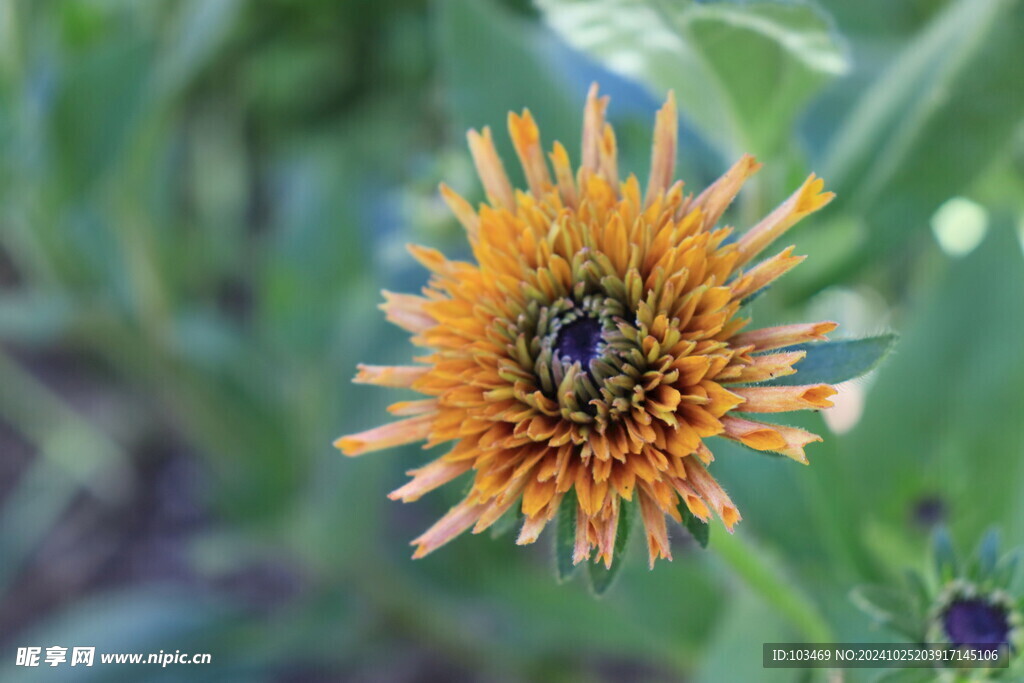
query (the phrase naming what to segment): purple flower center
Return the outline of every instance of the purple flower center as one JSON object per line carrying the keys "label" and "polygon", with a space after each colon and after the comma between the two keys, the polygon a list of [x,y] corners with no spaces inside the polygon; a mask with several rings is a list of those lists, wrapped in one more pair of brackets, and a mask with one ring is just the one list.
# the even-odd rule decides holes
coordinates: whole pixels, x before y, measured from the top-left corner
{"label": "purple flower center", "polygon": [[555,351],[565,363],[580,362],[583,369],[588,370],[590,362],[601,355],[601,345],[603,341],[601,324],[597,319],[590,317],[582,317],[562,327],[558,334],[555,345]]}
{"label": "purple flower center", "polygon": [[951,643],[957,646],[970,645],[993,645],[1008,644],[1010,629],[1006,612],[1002,607],[991,604],[981,599],[957,599],[947,609],[944,616],[945,631]]}

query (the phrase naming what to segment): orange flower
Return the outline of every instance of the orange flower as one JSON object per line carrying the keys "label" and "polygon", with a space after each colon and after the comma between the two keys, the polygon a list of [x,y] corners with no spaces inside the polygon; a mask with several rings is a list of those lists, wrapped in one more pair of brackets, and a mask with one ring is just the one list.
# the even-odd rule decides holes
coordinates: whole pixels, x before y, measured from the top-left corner
{"label": "orange flower", "polygon": [[413,334],[412,342],[431,350],[414,365],[399,367],[360,366],[356,382],[414,389],[430,398],[393,404],[390,411],[405,418],[334,442],[349,456],[412,442],[454,443],[448,454],[410,473],[413,479],[390,495],[408,502],[472,470],[474,479],[467,497],[413,543],[420,558],[468,529],[478,534],[518,504],[525,519],[517,543],[533,543],[571,491],[577,500],[575,562],[596,555],[611,567],[620,507],[638,497],[652,565],[657,557],[671,558],[664,515],[681,520],[680,504],[706,523],[713,510],[730,530],[741,515],[707,468],[714,458],[702,439],[716,435],[806,462],[804,446],[821,438],[799,429],[760,422],[730,413],[767,413],[830,407],[834,389],[827,385],[759,387],[750,384],[793,373],[804,352],[760,353],[823,338],[835,323],[801,324],[743,332],[742,301],[802,261],[789,248],[748,268],[749,262],[797,221],[827,204],[833,196],[813,174],[769,216],[731,242],[731,227],[717,227],[721,216],[759,164],[747,155],[696,198],[672,180],[677,142],[677,114],[672,94],[657,115],[649,182],[644,193],[634,175],[619,181],[614,132],[604,120],[608,97],[598,97],[596,85],[589,94],[584,112],[581,167],[573,173],[565,148],[556,142],[547,164],[531,113],[509,114],[509,130],[530,190],[514,190],[487,130],[469,132],[469,146],[488,200],[477,210],[445,185],[440,192],[468,233],[476,263],[452,261],[433,249],[415,246],[410,251],[433,275],[421,296],[384,293],[386,318]]}

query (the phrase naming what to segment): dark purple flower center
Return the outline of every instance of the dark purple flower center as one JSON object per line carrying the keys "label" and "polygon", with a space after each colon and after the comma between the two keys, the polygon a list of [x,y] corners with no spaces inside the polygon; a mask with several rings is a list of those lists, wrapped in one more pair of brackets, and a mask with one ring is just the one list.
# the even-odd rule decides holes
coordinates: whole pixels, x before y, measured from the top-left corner
{"label": "dark purple flower center", "polygon": [[1008,643],[1010,627],[1005,609],[997,605],[992,605],[983,599],[956,599],[947,609],[944,616],[945,631],[951,643],[957,646],[970,645],[999,645]]}
{"label": "dark purple flower center", "polygon": [[589,368],[590,362],[601,355],[602,335],[602,325],[597,319],[590,317],[582,317],[567,324],[559,330],[555,345],[555,351],[565,363],[580,362],[584,371]]}

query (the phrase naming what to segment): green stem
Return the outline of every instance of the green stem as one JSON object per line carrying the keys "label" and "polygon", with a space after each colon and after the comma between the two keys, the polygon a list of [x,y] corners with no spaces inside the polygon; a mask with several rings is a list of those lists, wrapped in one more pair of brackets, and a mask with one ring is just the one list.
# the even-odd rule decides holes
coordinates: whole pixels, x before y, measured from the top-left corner
{"label": "green stem", "polygon": [[825,643],[834,641],[831,630],[810,598],[796,587],[773,563],[766,561],[762,552],[754,548],[741,534],[715,534],[711,545],[716,552],[753,591],[769,604],[773,606],[795,626],[809,642]]}

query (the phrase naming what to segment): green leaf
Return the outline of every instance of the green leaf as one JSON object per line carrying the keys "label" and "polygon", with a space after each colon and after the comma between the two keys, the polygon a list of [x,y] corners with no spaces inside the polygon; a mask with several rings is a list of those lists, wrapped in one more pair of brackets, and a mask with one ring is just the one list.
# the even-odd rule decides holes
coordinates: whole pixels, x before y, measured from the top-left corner
{"label": "green leaf", "polygon": [[924,612],[930,607],[931,597],[930,592],[923,575],[917,571],[913,570],[906,570],[904,573],[904,578],[909,590],[909,596],[914,602],[918,612]]}
{"label": "green leaf", "polygon": [[887,586],[864,585],[854,588],[850,595],[851,601],[863,611],[881,623],[914,640],[922,638],[924,627],[919,614],[915,608],[915,601],[906,591]]}
{"label": "green leaf", "polygon": [[977,570],[978,572],[977,579],[982,580],[990,576],[996,568],[998,562],[1000,541],[999,534],[996,529],[990,529],[981,540],[976,555]]}
{"label": "green leaf", "polygon": [[936,572],[941,580],[947,580],[957,576],[959,572],[957,559],[951,538],[948,532],[945,528],[940,527],[935,532],[933,538],[933,550]]}
{"label": "green leaf", "polygon": [[770,154],[789,141],[793,121],[809,97],[831,77],[847,71],[847,58],[828,20],[811,5],[774,2],[733,3],[725,2],[670,2],[666,0],[604,0],[537,0],[549,23],[572,45],[595,58],[610,69],[645,84],[660,100],[668,89],[675,89],[681,111],[694,123],[701,133],[729,158],[744,152]]}
{"label": "green leaf", "polygon": [[791,347],[789,351],[807,351],[806,357],[796,365],[797,373],[774,379],[763,384],[771,386],[788,386],[821,383],[834,384],[861,376],[876,367],[895,345],[898,335],[891,333],[875,337],[804,344]]}
{"label": "green leaf", "polygon": [[614,547],[614,555],[611,567],[607,568],[602,563],[588,563],[588,572],[592,589],[596,595],[603,595],[613,582],[620,571],[625,560],[625,553],[632,525],[636,502],[622,499],[620,509]]}
{"label": "green leaf", "polygon": [[710,525],[702,521],[698,518],[689,510],[684,502],[680,502],[678,509],[682,517],[683,526],[687,529],[701,547],[706,549],[709,541],[710,529]]}
{"label": "green leaf", "polygon": [[1020,550],[1014,550],[1003,557],[999,562],[993,577],[993,583],[998,586],[1002,586],[1015,593],[1020,594],[1022,591],[1017,588],[1014,584],[1019,582],[1019,578],[1017,570],[1020,564],[1022,554]]}
{"label": "green leaf", "polygon": [[839,196],[834,210],[846,206],[863,216],[870,236],[836,271],[846,274],[897,247],[912,231],[926,229],[928,219],[941,202],[961,192],[988,167],[993,158],[1003,153],[1024,112],[1024,88],[1018,87],[1021,80],[1020,37],[1024,31],[1024,4],[1011,0],[959,0],[952,3],[915,38],[864,93],[834,137],[826,157],[823,174]]}
{"label": "green leaf", "polygon": [[573,563],[573,558],[576,530],[577,508],[578,503],[574,490],[570,490],[564,497],[560,505],[556,522],[555,545],[556,575],[559,581],[566,581],[574,574],[578,566]]}

